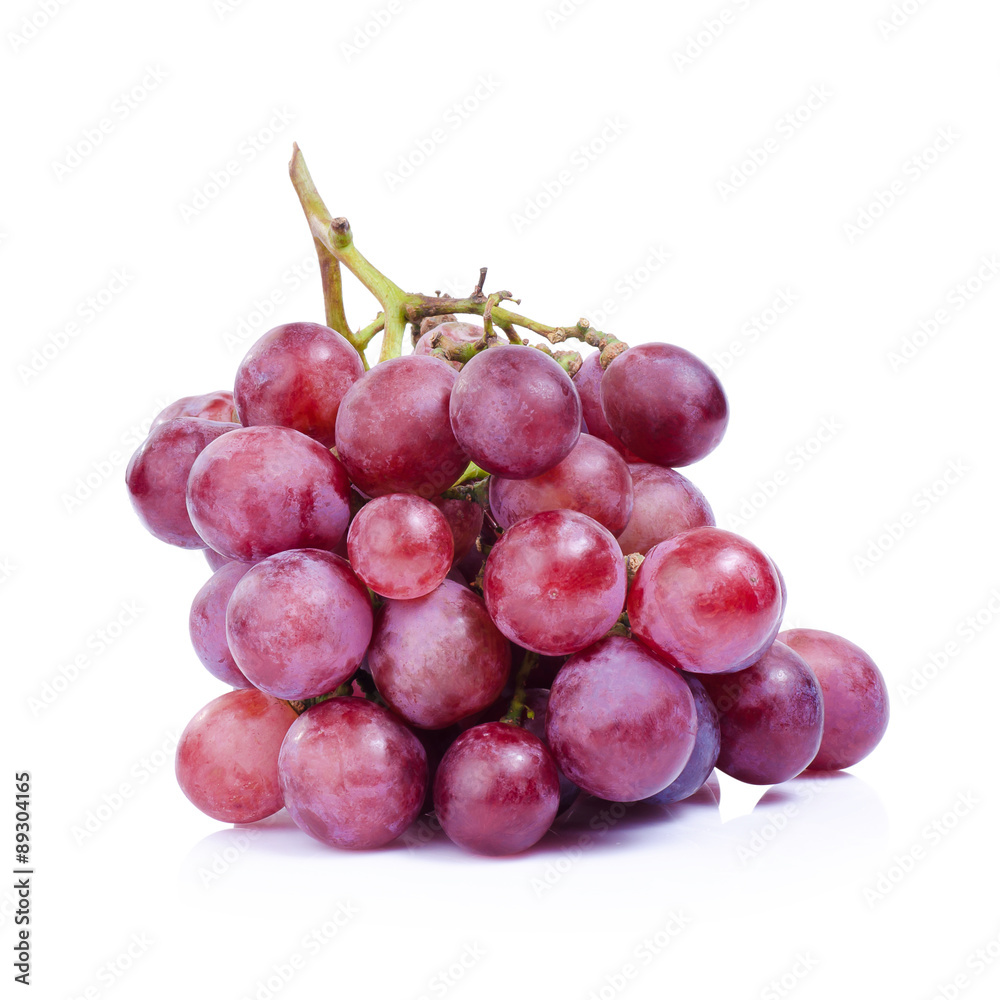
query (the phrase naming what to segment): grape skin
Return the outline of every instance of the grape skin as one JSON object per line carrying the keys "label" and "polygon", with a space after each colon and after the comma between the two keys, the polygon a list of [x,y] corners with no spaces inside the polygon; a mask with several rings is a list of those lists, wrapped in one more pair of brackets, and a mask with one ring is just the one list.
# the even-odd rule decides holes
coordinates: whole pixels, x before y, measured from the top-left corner
{"label": "grape skin", "polygon": [[454,551],[453,566],[465,557],[474,546],[483,526],[484,516],[483,508],[476,502],[460,499],[433,498],[431,502],[439,509],[446,519],[452,534]]}
{"label": "grape skin", "polygon": [[176,417],[159,424],[131,458],[126,471],[126,483],[133,508],[146,529],[160,540],[184,548],[204,548],[206,544],[194,527],[186,506],[185,493],[190,470],[203,450],[221,436],[238,429],[240,425],[189,417]]}
{"label": "grape skin", "polygon": [[376,687],[389,706],[415,726],[428,729],[442,729],[489,706],[502,690],[510,672],[510,645],[490,619],[483,601],[468,588],[449,580],[424,597],[406,601],[387,601],[378,611],[368,657]]}
{"label": "grape skin", "polygon": [[588,433],[606,442],[622,455],[629,464],[642,461],[626,448],[609,425],[601,404],[600,387],[604,371],[600,362],[600,352],[596,351],[584,358],[581,367],[573,378],[574,383],[581,401],[583,419],[586,424]]}
{"label": "grape skin", "polygon": [[778,641],[787,645],[803,658],[816,675],[823,692],[824,710],[823,734],[819,750],[809,766],[812,770],[837,770],[851,766],[866,757],[880,741],[887,728],[889,716],[889,696],[883,676],[871,657],[855,644],[833,633],[812,629],[793,629],[778,634]]}
{"label": "grape skin", "polygon": [[362,698],[337,697],[310,707],[292,725],[281,747],[278,770],[286,808],[298,827],[322,842],[343,849],[371,849],[381,847],[398,837],[419,816],[428,783],[427,755],[418,738],[387,710]]}
{"label": "grape skin", "polygon": [[226,612],[226,636],[234,660],[246,677],[258,688],[278,697],[295,700],[320,696],[331,691],[349,678],[361,663],[372,634],[373,616],[369,594],[341,557],[315,548],[282,552],[250,567],[235,587]]}
{"label": "grape skin", "polygon": [[561,655],[575,652],[591,644],[614,625],[622,611],[626,590],[625,562],[612,533],[592,519],[576,511],[562,510],[541,512],[517,523],[500,537],[487,558],[482,585],[488,611],[502,633],[522,647],[547,655]]}
{"label": "grape skin", "polygon": [[200,810],[215,819],[230,823],[253,823],[282,809],[283,799],[278,777],[278,758],[283,739],[296,718],[296,712],[286,703],[252,688],[228,692],[208,703],[186,726],[179,739],[175,761],[176,778],[184,794]]}
{"label": "grape skin", "polygon": [[633,483],[634,499],[631,517],[626,527],[618,536],[619,546],[624,554],[636,553],[645,554],[653,546],[678,534],[696,527],[715,526],[716,522],[710,506],[701,491],[684,476],[673,470],[650,464],[629,464],[629,469]]}
{"label": "grape skin", "polygon": [[236,664],[229,647],[226,636],[226,610],[234,589],[252,564],[227,561],[205,584],[194,597],[189,616],[189,632],[192,644],[199,659],[209,672],[218,679],[235,688],[247,688],[253,686]]}
{"label": "grape skin", "polygon": [[[434,349],[432,342],[435,335],[439,332],[443,333],[452,342],[460,344],[472,344],[482,339],[484,332],[483,326],[457,321],[450,321],[439,324],[432,329],[421,335],[413,349],[413,355],[424,356],[431,356]],[[463,363],[457,360],[445,359],[439,360],[445,360],[448,365],[457,370],[461,370]]]}
{"label": "grape skin", "polygon": [[205,394],[183,397],[165,407],[154,419],[150,427],[150,433],[162,424],[177,417],[188,416],[219,422],[234,423],[238,421],[233,393],[226,389]]}
{"label": "grape skin", "polygon": [[626,802],[641,800],[663,790],[680,775],[695,747],[697,716],[694,698],[683,678],[634,640],[611,635],[570,658],[557,675],[550,691],[545,737],[564,775],[584,790],[607,800]]}
{"label": "grape skin", "polygon": [[530,479],[508,479],[498,476],[491,477],[489,485],[489,500],[492,513],[500,527],[505,529],[531,515],[547,510],[570,509],[584,513],[606,527],[614,535],[619,535],[629,522],[633,508],[632,477],[624,460],[610,445],[588,434],[581,433],[577,442],[566,458],[543,474]]}
{"label": "grape skin", "polygon": [[450,401],[450,419],[456,438],[474,462],[487,472],[513,479],[528,479],[542,474],[563,460],[571,451],[581,432],[581,405],[573,382],[556,361],[539,351],[523,346],[509,345],[482,351],[464,365],[455,382]]}
{"label": "grape skin", "polygon": [[[529,717],[526,715],[523,721],[523,728],[547,744],[545,730],[550,692],[548,688],[527,688],[524,693],[524,705],[533,714]],[[558,814],[565,812],[576,800],[580,793],[580,788],[567,778],[562,772],[558,769],[559,788],[560,792],[559,797]]]}
{"label": "grape skin", "polygon": [[205,543],[227,558],[252,562],[285,550],[312,547],[332,550],[343,536],[349,521],[349,481],[343,466],[324,446],[293,429],[280,427],[253,427],[237,429],[206,447],[193,464],[187,486],[187,508],[196,531]]}
{"label": "grape skin", "polygon": [[550,827],[559,807],[559,780],[557,767],[547,747],[537,736],[508,723],[492,722],[471,728],[459,736],[447,751],[438,768],[434,784],[435,811],[445,832],[453,842],[471,852],[495,856],[518,853],[536,844]]}

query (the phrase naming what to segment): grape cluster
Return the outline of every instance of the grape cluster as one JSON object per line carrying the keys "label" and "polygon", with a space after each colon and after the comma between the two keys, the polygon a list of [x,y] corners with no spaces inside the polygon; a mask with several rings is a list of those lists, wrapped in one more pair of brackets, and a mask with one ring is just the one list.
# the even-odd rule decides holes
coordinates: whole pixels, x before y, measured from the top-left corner
{"label": "grape cluster", "polygon": [[[298,827],[327,844],[353,849],[382,847],[430,808],[454,843],[481,854],[511,854],[536,844],[581,790],[608,801],[673,803],[696,793],[715,767],[744,782],[772,785],[804,771],[850,767],[874,749],[887,725],[887,692],[878,668],[860,648],[831,633],[805,629],[780,632],[787,592],[779,568],[751,541],[717,527],[706,497],[679,471],[715,449],[729,421],[727,399],[713,371],[682,347],[659,343],[591,354],[570,374],[550,351],[534,349],[515,335],[506,344],[482,326],[450,321],[416,330],[414,352],[367,367],[353,344],[329,326],[303,322],[281,325],[260,338],[240,364],[233,391],[181,399],[164,410],[127,468],[127,485],[134,508],[148,531],[172,545],[203,550],[215,572],[193,599],[190,638],[203,665],[232,690],[209,703],[190,721],[179,741],[175,770],[182,790],[199,809],[221,821],[250,824],[285,807]],[[461,347],[465,361],[441,351],[444,341]]]}

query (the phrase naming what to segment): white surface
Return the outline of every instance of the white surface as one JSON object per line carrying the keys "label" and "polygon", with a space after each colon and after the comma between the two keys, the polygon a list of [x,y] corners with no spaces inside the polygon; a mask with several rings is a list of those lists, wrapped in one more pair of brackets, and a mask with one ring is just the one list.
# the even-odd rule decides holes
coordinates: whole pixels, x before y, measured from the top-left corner
{"label": "white surface", "polygon": [[[392,17],[362,52],[342,48],[385,2],[189,1],[157,6],[101,0],[67,4],[24,46],[10,37],[42,3],[6,5],[0,87],[6,98],[0,217],[4,344],[3,614],[5,638],[4,783],[22,768],[33,772],[33,983],[41,997],[649,997],[992,997],[998,989],[995,751],[998,645],[996,342],[1000,297],[994,264],[976,295],[957,290],[998,253],[997,6],[984,0],[907,2],[899,30],[879,31],[893,3],[732,2],[720,35],[681,72],[674,56],[723,4],[579,3],[553,25],[556,1],[491,5],[392,0]],[[691,472],[720,517],[773,554],[790,584],[789,623],[837,630],[867,648],[885,672],[894,700],[886,741],[848,776],[761,792],[723,780],[721,812],[707,802],[676,808],[665,821],[633,815],[602,834],[585,819],[517,859],[467,857],[440,840],[360,855],[324,850],[279,818],[256,831],[228,829],[197,813],[176,789],[167,747],[196,709],[222,691],[187,648],[187,605],[208,572],[201,555],[166,548],[145,534],[130,511],[121,479],[140,424],[174,397],[228,386],[245,345],[275,322],[322,316],[311,247],[285,168],[295,138],[333,212],[349,216],[361,251],[407,288],[466,292],[485,263],[491,288],[511,287],[528,314],[558,324],[587,314],[628,341],[668,339],[720,364],[733,414],[724,444]],[[941,308],[947,323],[899,371],[889,357]],[[79,332],[29,380],[18,369],[72,320]],[[895,203],[856,239],[844,227],[895,181]],[[43,711],[29,706],[79,653],[89,664]],[[755,343],[740,331],[782,293],[795,302]],[[106,117],[103,141],[69,173],[52,166]],[[768,159],[732,196],[717,188],[754,146]],[[431,136],[434,154],[400,184],[385,176]],[[188,222],[180,213],[221,169],[230,183]],[[88,322],[86,301],[122,270],[128,283]],[[949,642],[947,662],[916,696],[903,690]],[[374,316],[373,304],[352,285],[347,308],[356,326]],[[911,869],[880,900],[865,894],[909,856]],[[857,563],[873,540],[907,519],[871,567]],[[525,227],[519,221],[564,171],[563,190]],[[667,928],[672,914],[685,924],[656,956],[644,940]],[[8,889],[0,894],[5,955],[14,935]],[[152,71],[150,91],[130,109],[119,98]],[[92,495],[66,509],[79,478],[94,474]],[[270,323],[254,317],[255,302],[281,296]],[[813,95],[800,128],[778,122]],[[107,818],[91,836],[73,834],[99,809]],[[728,520],[771,481],[750,517]],[[722,356],[734,341],[746,349],[731,365]],[[464,955],[462,979],[442,979]],[[101,809],[125,785],[119,809]],[[2,816],[8,846],[13,805]]]}

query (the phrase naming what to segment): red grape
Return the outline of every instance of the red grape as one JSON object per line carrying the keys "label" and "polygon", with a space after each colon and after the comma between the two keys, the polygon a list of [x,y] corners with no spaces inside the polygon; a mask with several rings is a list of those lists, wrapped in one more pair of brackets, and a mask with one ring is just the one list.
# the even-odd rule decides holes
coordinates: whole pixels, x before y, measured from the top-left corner
{"label": "red grape", "polygon": [[[432,329],[421,335],[413,349],[413,355],[431,355],[434,348],[432,342],[434,336],[439,332],[443,333],[451,342],[459,344],[474,344],[484,336],[484,330],[482,326],[458,321],[450,321],[439,324]],[[462,362],[455,360],[447,360],[447,364],[459,371],[463,367]]]}
{"label": "red grape", "polygon": [[369,595],[343,558],[315,548],[281,552],[251,567],[235,587],[226,612],[227,640],[237,666],[255,686],[275,696],[296,700],[327,694],[349,678],[360,664],[372,635],[373,617]]}
{"label": "red grape", "polygon": [[672,664],[689,672],[707,674],[740,670],[757,660],[775,638],[784,609],[778,573],[768,557],[748,540],[713,526],[688,530],[650,548],[634,578],[628,599],[629,620],[633,635]]}
{"label": "red grape", "polygon": [[254,427],[238,429],[207,446],[192,466],[187,488],[187,507],[194,527],[205,542],[227,558],[254,561],[284,550],[311,547],[331,549],[341,540],[349,521],[349,482],[343,466],[325,447],[297,431],[281,427]]}
{"label": "red grape", "polygon": [[481,599],[465,586],[447,580],[427,596],[405,601],[387,601],[377,614],[368,660],[377,689],[389,706],[414,725],[429,729],[441,729],[487,707],[501,692],[510,672],[510,645],[493,624]]}
{"label": "red grape", "polygon": [[237,416],[233,393],[226,390],[222,390],[200,395],[183,397],[165,407],[154,419],[150,428],[150,432],[160,425],[175,417],[187,416],[226,423],[237,422]]}
{"label": "red grape", "polygon": [[617,357],[606,370],[601,382],[601,403],[609,425],[625,446],[644,460],[668,467],[686,466],[704,457],[718,445],[728,424],[728,404],[719,380],[707,365],[688,351],[673,345],[654,343],[630,348]]}
{"label": "red grape", "polygon": [[504,529],[529,516],[545,510],[572,509],[588,515],[603,525],[614,535],[619,535],[628,523],[633,507],[632,479],[625,461],[610,445],[588,434],[582,434],[567,457],[542,475],[529,479],[511,479],[495,476],[490,479],[490,506],[497,523]]}
{"label": "red grape", "polygon": [[221,436],[238,429],[240,425],[189,417],[177,417],[158,425],[130,459],[126,472],[126,483],[133,508],[144,526],[158,539],[183,548],[204,548],[206,544],[193,525],[186,506],[185,492],[190,470],[203,450]]}
{"label": "red grape", "polygon": [[595,520],[575,511],[560,510],[542,512],[518,522],[501,536],[487,559],[483,581],[485,603],[498,628],[511,640],[535,652],[551,655],[571,654],[589,645],[613,627],[622,611],[626,590],[625,562],[613,535]]}
{"label": "red grape", "polygon": [[417,737],[389,711],[363,698],[337,697],[312,706],[294,722],[281,748],[278,769],[286,806],[295,824],[320,841],[341,848],[364,849],[379,848],[397,838],[420,814],[428,782],[427,754]]}
{"label": "red grape", "polygon": [[364,372],[360,355],[343,336],[329,327],[309,322],[296,322],[275,327],[260,338],[250,349],[237,370],[234,395],[241,423],[247,426],[264,425],[279,425],[293,428],[329,447],[334,445],[336,417],[342,398]]}
{"label": "red grape", "polygon": [[581,401],[583,419],[586,424],[588,433],[602,440],[614,448],[630,463],[642,461],[626,448],[611,429],[601,405],[600,387],[604,371],[600,362],[600,352],[596,351],[586,357],[573,379],[576,388]]}
{"label": "red grape", "polygon": [[246,688],[252,686],[235,662],[229,647],[226,635],[226,611],[233,591],[242,577],[252,567],[250,563],[229,562],[216,571],[195,596],[189,615],[189,633],[195,651],[202,663],[212,675],[235,688]]}
{"label": "red grape", "polygon": [[[224,566],[239,561],[230,559],[217,552],[209,547],[205,547],[203,550],[206,560],[214,573]],[[250,562],[245,565],[250,565]]]}
{"label": "red grape", "polygon": [[535,844],[551,826],[559,806],[559,781],[557,768],[550,752],[539,737],[504,722],[492,722],[470,728],[455,740],[438,767],[434,785],[435,811],[446,834],[458,845],[470,851],[487,855],[507,855],[525,850]]}
{"label": "red grape", "polygon": [[824,709],[822,691],[816,676],[803,659],[786,645],[776,641],[757,662],[735,674],[699,677],[720,714],[721,748],[716,766],[726,774],[750,784],[774,784],[790,779],[806,768],[815,757],[822,737]]}
{"label": "red grape", "polygon": [[564,775],[584,790],[607,800],[628,802],[643,799],[663,790],[680,775],[695,746],[697,715],[694,699],[685,679],[635,641],[619,636],[609,636],[571,657],[561,669],[550,690],[546,728],[547,741]]}
{"label": "red grape", "polygon": [[411,599],[429,594],[444,580],[452,566],[454,545],[451,530],[443,513],[427,500],[407,494],[392,494],[372,500],[354,518],[347,537],[348,554],[352,568],[361,580],[378,595],[395,600]]}
{"label": "red grape", "polygon": [[476,502],[459,499],[436,498],[431,501],[445,516],[452,534],[454,551],[453,563],[457,564],[474,547],[483,525],[484,515],[483,508]]}
{"label": "red grape", "polygon": [[650,464],[633,464],[629,466],[634,490],[634,501],[631,517],[625,529],[618,536],[619,544],[624,554],[637,553],[644,554],[654,545],[684,531],[703,526],[714,526],[716,522],[712,511],[702,492],[685,477],[673,470]]}
{"label": "red grape", "polygon": [[439,359],[412,355],[381,362],[364,375],[345,395],[337,418],[336,449],[354,484],[370,497],[400,492],[430,497],[440,494],[460,477],[469,460],[456,440],[449,419],[449,400],[457,374]]}
{"label": "red grape", "polygon": [[179,739],[175,762],[177,780],[183,792],[196,807],[213,818],[230,823],[253,823],[282,809],[283,799],[278,777],[278,758],[283,739],[296,718],[296,713],[287,703],[252,689],[227,692],[206,705],[186,726]]}
{"label": "red grape", "polygon": [[571,379],[555,360],[540,351],[523,346],[509,345],[482,351],[465,364],[455,382],[450,404],[451,423],[458,441],[476,464],[488,472],[513,479],[526,479],[540,475],[561,461],[570,453],[581,431],[581,410],[580,401]]}
{"label": "red grape", "polygon": [[[524,693],[524,705],[533,714],[523,720],[523,728],[546,743],[545,729],[550,691],[546,688],[527,688]],[[579,796],[580,788],[570,780],[559,770],[558,774],[560,791],[558,813],[564,812]]]}
{"label": "red grape", "polygon": [[816,675],[823,692],[824,718],[822,741],[816,756],[809,766],[816,770],[836,770],[851,766],[866,757],[880,741],[888,725],[889,709],[888,693],[883,676],[871,658],[857,645],[833,633],[811,629],[792,629],[779,634],[778,639],[802,657]]}

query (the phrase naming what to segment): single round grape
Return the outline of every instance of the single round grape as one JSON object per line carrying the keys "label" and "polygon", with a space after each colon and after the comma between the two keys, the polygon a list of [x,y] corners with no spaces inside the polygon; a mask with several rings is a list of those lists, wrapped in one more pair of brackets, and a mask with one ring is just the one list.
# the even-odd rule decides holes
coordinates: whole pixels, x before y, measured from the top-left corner
{"label": "single round grape", "polygon": [[570,453],[581,432],[581,403],[571,379],[555,360],[539,351],[521,346],[510,345],[483,350],[464,365],[456,380],[450,403],[451,424],[459,443],[476,464],[488,472],[513,479],[526,479],[541,475],[564,459]]}
{"label": "single round grape", "polygon": [[582,434],[567,457],[542,475],[529,479],[508,479],[498,476],[491,477],[489,487],[490,506],[497,523],[504,529],[525,518],[542,511],[564,509],[576,510],[596,520],[617,537],[628,523],[633,509],[632,477],[624,460],[610,445],[588,434]]}
{"label": "single round grape", "polygon": [[343,466],[328,449],[297,431],[281,427],[243,427],[208,445],[192,466],[187,488],[187,507],[191,521],[203,541],[227,558],[252,562],[285,550],[312,547],[332,550],[342,538],[349,521],[349,482]]}
{"label": "single round grape", "polygon": [[344,395],[365,371],[360,355],[343,336],[327,326],[309,322],[296,322],[278,326],[267,332],[250,348],[237,370],[234,395],[240,421],[244,426],[277,425],[293,428],[329,447],[334,445],[337,412]]}
{"label": "single round grape", "polygon": [[482,599],[466,587],[447,580],[427,596],[405,601],[387,601],[378,611],[368,657],[375,684],[388,705],[409,722],[421,728],[441,729],[487,707],[501,693],[510,671],[510,645],[491,620]]}
{"label": "single round grape", "polygon": [[489,613],[502,633],[524,648],[548,655],[561,655],[575,652],[591,644],[613,626],[622,612],[626,591],[625,561],[613,535],[595,520],[575,511],[560,510],[538,513],[517,523],[502,535],[487,559],[483,580],[483,593]]}
{"label": "single round grape", "polygon": [[282,809],[283,799],[278,777],[278,758],[283,739],[296,718],[296,712],[285,702],[253,689],[228,692],[208,703],[186,726],[178,742],[175,761],[176,778],[185,796],[200,810],[215,819],[236,824],[254,823]]}
{"label": "single round grape", "polygon": [[701,527],[686,531],[652,547],[635,575],[628,598],[629,621],[634,636],[673,665],[691,673],[708,674],[740,670],[759,659],[777,634],[784,606],[778,575],[770,559],[747,539],[715,527]]}
{"label": "single round grape", "polygon": [[372,634],[373,616],[369,595],[343,558],[315,548],[282,552],[251,567],[235,587],[226,612],[226,634],[230,650],[238,667],[255,686],[278,697],[294,700],[310,698],[329,693],[349,678],[361,663]]}
{"label": "single round grape", "polygon": [[509,855],[525,850],[538,842],[551,826],[559,806],[559,779],[555,761],[544,743],[535,735],[504,722],[491,722],[468,729],[454,741],[439,765],[434,784],[435,811],[445,832],[451,840],[466,850],[485,855]]}
{"label": "single round grape", "polygon": [[208,445],[225,434],[238,429],[239,425],[190,417],[176,417],[158,425],[130,459],[126,472],[126,483],[133,508],[146,529],[160,540],[185,548],[204,548],[206,544],[194,527],[186,506],[185,494],[189,473],[197,458]]}
{"label": "single round grape", "polygon": [[685,477],[673,470],[650,464],[633,464],[629,466],[634,490],[634,503],[631,517],[625,529],[617,536],[623,554],[637,553],[644,554],[655,545],[691,528],[716,525],[714,515],[702,492]]}
{"label": "single round grape", "polygon": [[452,534],[454,551],[453,564],[457,564],[475,545],[483,526],[484,514],[483,508],[477,502],[460,499],[433,498],[431,502],[439,509],[446,519]]}
{"label": "single round grape", "polygon": [[366,495],[374,497],[392,493],[412,493],[428,498],[440,494],[457,480],[468,465],[468,458],[454,437],[449,418],[449,400],[457,374],[439,359],[412,355],[380,362],[355,383],[342,400],[336,427],[336,449],[352,480]]}
{"label": "single round grape", "polygon": [[451,530],[444,515],[429,501],[408,494],[392,494],[375,499],[365,505],[352,522],[347,539],[348,555],[352,569],[371,590],[387,599],[404,600],[424,596],[440,585],[451,569],[454,545]]}
{"label": "single round grape", "polygon": [[386,709],[362,698],[336,697],[311,707],[294,722],[281,748],[278,767],[286,807],[296,825],[320,841],[340,848],[369,849],[381,847],[398,837],[419,815],[429,780],[426,751],[413,733]]}
{"label": "single round grape", "polygon": [[677,802],[689,797],[699,790],[713,771],[721,749],[721,731],[718,713],[704,686],[695,676],[681,674],[691,691],[695,704],[697,716],[697,731],[691,756],[679,776],[664,790],[650,797],[648,801],[661,805]]}
{"label": "single round grape", "polygon": [[[433,328],[420,336],[413,348],[413,355],[431,355],[434,349],[433,338],[439,332],[453,342],[459,344],[472,344],[482,339],[484,332],[483,326],[459,321],[449,321],[437,325]],[[460,371],[463,366],[462,362],[455,360],[449,360],[445,362],[455,369]]]}
{"label": "single round grape", "polygon": [[209,547],[205,547],[202,551],[213,573],[217,571],[221,568],[234,562],[239,562],[239,560],[232,560],[215,551]]}
{"label": "single round grape", "polygon": [[[524,694],[524,705],[533,714],[523,720],[523,728],[546,743],[545,729],[550,691],[546,688],[527,688]],[[575,802],[580,793],[580,788],[558,770],[559,786],[559,800],[558,813],[561,814]]]}
{"label": "single round grape", "polygon": [[796,776],[815,758],[822,737],[824,709],[822,691],[816,676],[803,659],[785,644],[776,641],[757,662],[735,674],[699,677],[720,715],[721,749],[716,766],[727,775],[751,784],[776,784]]}
{"label": "single round grape", "polygon": [[630,463],[642,461],[628,450],[611,429],[601,405],[600,394],[600,387],[604,371],[600,362],[600,351],[595,351],[586,357],[573,379],[576,388],[581,401],[583,419],[586,424],[587,432],[610,445]]}
{"label": "single round grape", "polygon": [[601,404],[609,425],[627,448],[646,461],[669,467],[687,466],[709,454],[720,442],[728,422],[728,404],[720,382],[708,366],[688,351],[672,345],[655,342],[630,348],[617,357],[605,371],[601,383]]}
{"label": "single round grape", "polygon": [[815,770],[836,770],[849,767],[866,757],[877,745],[886,731],[889,715],[889,697],[884,678],[871,657],[855,644],[835,634],[815,629],[792,629],[779,634],[778,639],[803,658],[816,675],[823,692],[824,710],[823,736],[817,755],[809,766]]}
{"label": "single round grape", "polygon": [[226,635],[226,611],[234,589],[252,564],[236,562],[228,562],[215,572],[194,597],[189,616],[189,631],[192,644],[199,659],[212,675],[235,688],[247,688],[252,686],[235,662],[229,647]]}
{"label": "single round grape", "polygon": [[683,678],[634,640],[611,635],[570,658],[558,674],[550,690],[545,738],[564,774],[585,791],[610,801],[637,801],[661,791],[679,776],[691,755],[695,744],[697,717],[694,698]]}
{"label": "single round grape", "polygon": [[160,425],[176,417],[187,416],[227,423],[238,422],[233,392],[221,390],[201,395],[183,397],[165,407],[152,421],[150,432]]}

